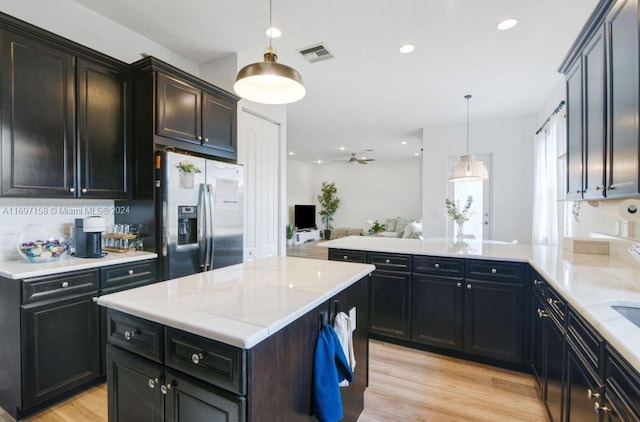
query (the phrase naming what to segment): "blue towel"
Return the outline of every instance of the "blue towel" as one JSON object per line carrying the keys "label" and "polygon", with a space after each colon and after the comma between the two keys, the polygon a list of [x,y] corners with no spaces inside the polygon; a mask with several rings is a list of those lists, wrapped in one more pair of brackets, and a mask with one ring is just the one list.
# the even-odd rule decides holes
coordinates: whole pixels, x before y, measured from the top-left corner
{"label": "blue towel", "polygon": [[334,422],[343,419],[343,411],[339,383],[346,379],[350,382],[354,379],[348,362],[345,356],[336,333],[331,325],[324,325],[319,334],[316,345],[313,368],[313,395],[316,417],[320,422]]}

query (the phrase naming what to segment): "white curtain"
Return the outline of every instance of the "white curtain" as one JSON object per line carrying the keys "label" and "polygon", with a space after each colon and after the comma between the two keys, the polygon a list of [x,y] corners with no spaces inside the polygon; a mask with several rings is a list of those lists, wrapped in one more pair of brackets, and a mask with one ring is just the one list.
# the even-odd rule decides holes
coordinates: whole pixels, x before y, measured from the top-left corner
{"label": "white curtain", "polygon": [[549,245],[557,245],[559,232],[558,227],[558,190],[560,185],[558,181],[558,141],[563,142],[564,136],[563,119],[559,119],[557,113],[551,117],[549,122],[542,131],[535,136],[534,145],[534,187],[532,233],[532,244]]}

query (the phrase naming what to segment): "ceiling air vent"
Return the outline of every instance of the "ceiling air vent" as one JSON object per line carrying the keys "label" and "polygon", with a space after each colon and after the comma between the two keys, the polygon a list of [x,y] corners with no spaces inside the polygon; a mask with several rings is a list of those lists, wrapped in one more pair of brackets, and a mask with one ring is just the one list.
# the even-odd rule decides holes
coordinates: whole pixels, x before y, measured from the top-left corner
{"label": "ceiling air vent", "polygon": [[298,51],[305,59],[311,63],[313,63],[324,60],[330,59],[334,57],[330,51],[322,44],[318,44],[313,46],[308,47],[298,50]]}

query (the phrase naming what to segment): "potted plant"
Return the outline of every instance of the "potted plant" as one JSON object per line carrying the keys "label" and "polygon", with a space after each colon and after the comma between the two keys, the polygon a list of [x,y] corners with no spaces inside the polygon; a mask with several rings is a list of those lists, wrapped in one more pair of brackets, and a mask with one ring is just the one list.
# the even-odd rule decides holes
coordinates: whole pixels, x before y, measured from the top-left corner
{"label": "potted plant", "polygon": [[286,233],[287,245],[291,246],[293,243],[294,226],[290,224],[287,224],[286,227]]}
{"label": "potted plant", "polygon": [[329,241],[332,227],[331,224],[334,215],[340,203],[340,200],[337,196],[337,189],[334,182],[328,183],[330,182],[323,181],[320,195],[316,196],[321,208],[320,215],[325,227],[324,232],[324,239]]}
{"label": "potted plant", "polygon": [[180,176],[180,187],[187,189],[193,189],[194,185],[194,173],[202,173],[198,166],[193,163],[189,161],[180,161],[175,167],[178,168]]}
{"label": "potted plant", "polygon": [[367,220],[370,227],[368,231],[369,236],[374,236],[378,233],[386,230],[386,226],[385,224],[381,224],[378,220],[371,222],[371,220]]}

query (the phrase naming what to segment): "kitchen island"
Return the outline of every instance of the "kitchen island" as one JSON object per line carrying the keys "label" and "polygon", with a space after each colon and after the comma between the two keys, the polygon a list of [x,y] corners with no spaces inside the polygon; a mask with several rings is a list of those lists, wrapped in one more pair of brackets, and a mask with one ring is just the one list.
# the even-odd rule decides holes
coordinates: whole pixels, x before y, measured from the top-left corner
{"label": "kitchen island", "polygon": [[346,421],[355,421],[363,408],[363,396],[368,376],[368,274],[374,270],[373,265],[344,263],[286,257],[272,257],[167,281],[111,295],[101,296],[98,303],[108,308],[108,349],[109,421],[140,420],[212,421],[223,420],[272,421],[276,420],[299,421],[313,420],[311,403],[312,367],[316,340],[324,318],[330,322],[337,312],[346,312],[356,323],[353,339],[356,363],[353,382],[341,391]]}

